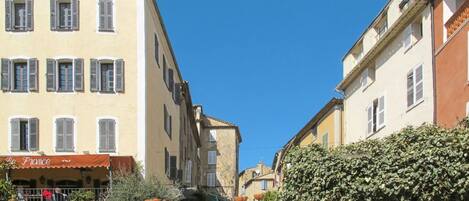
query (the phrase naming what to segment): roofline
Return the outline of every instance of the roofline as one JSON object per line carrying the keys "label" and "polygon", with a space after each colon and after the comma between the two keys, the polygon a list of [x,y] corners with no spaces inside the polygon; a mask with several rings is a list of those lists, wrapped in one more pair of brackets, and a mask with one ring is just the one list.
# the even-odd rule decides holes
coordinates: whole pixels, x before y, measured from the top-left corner
{"label": "roofline", "polygon": [[241,133],[239,128],[240,127],[236,125],[227,121],[219,119],[220,118],[215,118],[215,117],[204,114],[203,115],[207,118],[211,118],[217,121],[219,121],[230,125],[224,126],[212,126],[204,125],[204,127],[211,128],[234,128],[236,130],[238,139],[240,144],[242,142],[242,138]]}
{"label": "roofline", "polygon": [[379,19],[381,19],[382,14],[388,9],[392,0],[388,0],[388,1],[380,11],[378,14],[368,26],[362,33],[359,38],[358,41],[357,39],[353,45],[342,58],[342,61],[346,60],[345,59],[352,51],[357,45],[364,37],[367,32],[372,28]]}
{"label": "roofline", "polygon": [[178,76],[182,83],[183,79],[182,74],[179,67],[172,45],[170,41],[168,33],[164,22],[156,0],[155,0],[151,2],[153,4],[156,11],[156,13],[162,27],[163,32],[165,36],[166,37],[164,37],[167,43],[172,57],[175,65],[176,71],[178,72]]}

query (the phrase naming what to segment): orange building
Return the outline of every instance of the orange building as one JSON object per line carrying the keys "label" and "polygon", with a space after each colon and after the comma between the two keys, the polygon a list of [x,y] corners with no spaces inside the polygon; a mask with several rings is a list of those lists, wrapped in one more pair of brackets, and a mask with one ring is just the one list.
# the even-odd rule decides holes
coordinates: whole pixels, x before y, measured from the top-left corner
{"label": "orange building", "polygon": [[434,42],[436,93],[436,122],[440,125],[447,127],[453,127],[463,118],[468,115],[469,109],[469,89],[468,40],[468,34],[469,28],[468,24],[469,12],[469,0],[434,0]]}

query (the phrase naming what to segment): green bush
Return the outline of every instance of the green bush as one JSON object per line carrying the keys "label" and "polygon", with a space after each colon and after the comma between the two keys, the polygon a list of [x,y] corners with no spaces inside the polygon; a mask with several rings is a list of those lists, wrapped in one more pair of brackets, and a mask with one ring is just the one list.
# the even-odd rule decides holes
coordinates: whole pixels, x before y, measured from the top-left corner
{"label": "green bush", "polygon": [[12,168],[16,165],[14,163],[6,161],[0,161],[0,176],[1,174],[0,181],[0,200],[8,200],[15,197],[16,195],[14,187],[12,183],[6,179],[6,174],[5,174],[7,170]]}
{"label": "green bush", "polygon": [[327,150],[318,145],[313,145],[306,148],[296,148],[287,154],[285,164],[291,163],[291,167],[285,169],[285,177],[283,190],[281,194],[281,200],[288,201],[333,200],[387,200],[391,201],[406,200],[469,200],[469,130],[463,126],[453,129],[445,129],[434,126],[424,125],[417,128],[406,128],[400,132],[380,140],[368,140]]}
{"label": "green bush", "polygon": [[109,193],[106,200],[109,201],[142,201],[147,199],[158,198],[163,199],[169,201],[174,201],[180,199],[181,193],[179,189],[171,185],[165,185],[161,183],[154,177],[143,179],[140,174],[140,171],[135,171],[135,173],[129,174],[119,174],[113,178],[113,183],[112,188]]}
{"label": "green bush", "polygon": [[70,201],[94,201],[95,199],[95,195],[92,191],[80,190],[79,191],[75,191],[70,194]]}
{"label": "green bush", "polygon": [[264,197],[262,201],[277,201],[279,198],[278,192],[276,191],[270,191],[266,193],[265,193]]}

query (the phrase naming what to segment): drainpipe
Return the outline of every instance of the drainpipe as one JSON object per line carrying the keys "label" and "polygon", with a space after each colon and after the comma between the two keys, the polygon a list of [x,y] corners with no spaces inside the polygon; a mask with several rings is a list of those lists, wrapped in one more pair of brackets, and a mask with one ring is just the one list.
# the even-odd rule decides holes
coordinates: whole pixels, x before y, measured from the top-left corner
{"label": "drainpipe", "polygon": [[430,0],[431,18],[431,33],[432,53],[432,64],[433,84],[433,123],[436,124],[437,124],[437,95],[436,78],[437,78],[436,74],[436,70],[435,57],[436,57],[435,52],[435,26],[434,21],[435,23],[434,14],[434,8],[435,0]]}

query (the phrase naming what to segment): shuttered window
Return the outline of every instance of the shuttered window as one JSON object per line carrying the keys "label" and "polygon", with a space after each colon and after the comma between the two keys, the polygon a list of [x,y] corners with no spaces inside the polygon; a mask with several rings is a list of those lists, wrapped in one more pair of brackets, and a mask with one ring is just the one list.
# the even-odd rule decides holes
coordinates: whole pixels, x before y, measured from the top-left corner
{"label": "shuttered window", "polygon": [[263,190],[267,190],[267,184],[268,184],[267,180],[261,180],[260,183],[260,189]]}
{"label": "shuttered window", "polygon": [[423,91],[423,66],[421,65],[416,68],[413,69],[408,73],[407,78],[407,105],[408,107],[412,107],[417,104],[421,102],[423,99],[424,92]]}
{"label": "shuttered window", "polygon": [[33,0],[15,0],[17,1],[9,0],[5,0],[5,25],[6,31],[33,31],[33,6],[34,8]]}
{"label": "shuttered window", "polygon": [[39,133],[38,126],[39,122],[37,118],[26,119],[20,118],[11,119],[10,123],[11,131],[10,130],[11,136],[11,145],[10,149],[15,152],[24,151],[37,151],[39,146],[38,141],[39,143]]}
{"label": "shuttered window", "polygon": [[79,4],[78,0],[50,0],[50,16],[51,30],[64,31],[70,31],[79,29]]}
{"label": "shuttered window", "polygon": [[170,170],[170,156],[168,151],[166,147],[165,146],[164,151],[165,156],[164,154],[165,159],[164,157],[165,163],[165,173],[168,177],[169,176]]}
{"label": "shuttered window", "polygon": [[114,60],[103,60],[91,59],[90,68],[90,80],[91,92],[112,93],[124,93],[125,89],[125,77],[124,60],[120,59]]}
{"label": "shuttered window", "polygon": [[99,134],[98,132],[99,138],[99,151],[102,153],[114,153],[116,150],[116,124],[115,120],[111,119],[102,119],[98,121],[99,127]]}
{"label": "shuttered window", "polygon": [[165,104],[164,107],[164,128],[166,133],[170,138],[171,140],[172,134],[172,118]]}
{"label": "shuttered window", "polygon": [[210,187],[215,187],[216,185],[216,173],[207,173],[207,186]]}
{"label": "shuttered window", "polygon": [[216,165],[217,152],[215,151],[208,151],[208,165]]}
{"label": "shuttered window", "polygon": [[366,108],[367,118],[367,132],[366,130],[367,135],[370,135],[378,131],[385,126],[385,106],[386,106],[385,102],[385,98],[386,97],[382,96],[372,101],[370,106]]}
{"label": "shuttered window", "polygon": [[73,67],[72,63],[65,62],[63,63],[59,63],[58,68],[58,79],[59,77],[58,84],[58,91],[61,92],[69,92],[73,91]]}
{"label": "shuttered window", "polygon": [[154,54],[156,62],[158,65],[159,68],[159,41],[158,36],[155,32],[154,37]]}
{"label": "shuttered window", "polygon": [[47,59],[46,65],[46,83],[47,91],[52,92],[64,92],[83,91],[83,59],[79,58],[74,59],[61,59],[57,60],[53,59]]}
{"label": "shuttered window", "polygon": [[13,66],[14,66],[13,71],[14,69],[13,75],[14,73],[13,84],[13,91],[18,92],[27,92],[28,83],[27,68],[27,63],[23,62],[15,62]]}
{"label": "shuttered window", "polygon": [[329,148],[328,147],[329,142],[328,135],[329,137],[328,133],[327,133],[323,135],[322,140],[322,144],[325,149]]}
{"label": "shuttered window", "polygon": [[74,150],[74,120],[71,118],[58,118],[60,119],[56,119],[56,151],[59,152],[73,152]]}
{"label": "shuttered window", "polygon": [[113,0],[99,0],[99,20],[98,18],[99,22],[98,21],[99,27],[99,31],[107,32],[112,31],[114,31],[114,5]]}
{"label": "shuttered window", "polygon": [[166,58],[163,54],[163,73],[162,71],[163,76],[163,80],[167,88],[168,86],[168,70]]}
{"label": "shuttered window", "polygon": [[216,142],[217,136],[217,131],[215,130],[210,130],[209,135],[209,142],[214,143]]}

